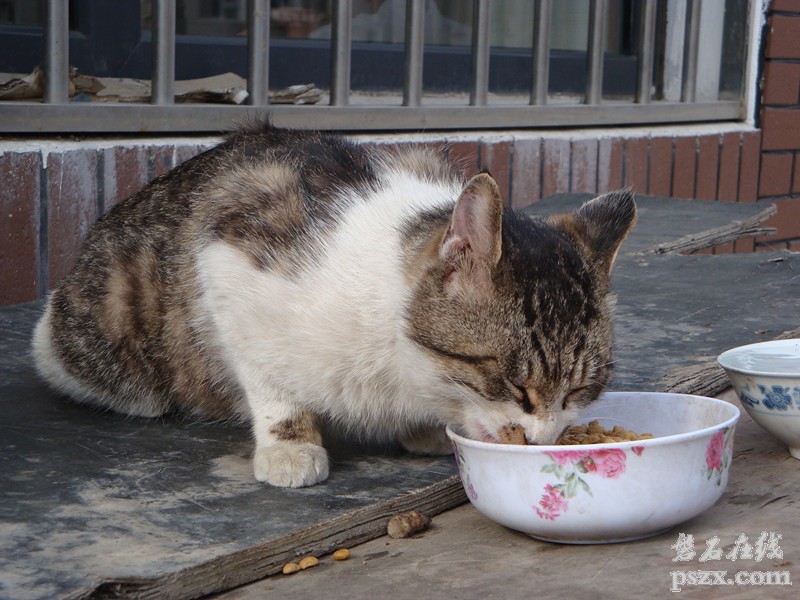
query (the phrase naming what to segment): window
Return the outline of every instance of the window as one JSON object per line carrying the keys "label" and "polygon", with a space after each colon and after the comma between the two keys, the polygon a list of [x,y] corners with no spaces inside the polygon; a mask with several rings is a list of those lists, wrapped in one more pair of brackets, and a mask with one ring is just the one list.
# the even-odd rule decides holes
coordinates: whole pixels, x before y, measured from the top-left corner
{"label": "window", "polygon": [[[750,4],[747,0],[726,0],[700,3],[683,0],[603,0],[605,26],[602,59],[602,102],[637,101],[645,7],[652,7],[655,22],[653,68],[646,74],[653,100],[667,103],[730,102],[712,118],[742,118],[741,104]],[[589,38],[593,0],[497,0],[490,5],[488,90],[495,102],[526,105],[533,81],[534,6],[541,1],[551,7],[548,22],[549,50],[548,105],[585,104],[590,53]],[[151,25],[155,0],[69,0],[69,62],[81,73],[94,76],[150,79],[153,70]],[[248,0],[176,0],[175,79],[193,79],[230,72],[247,77]],[[271,0],[269,14],[269,89],[274,90],[297,84],[313,84],[324,90],[331,86],[332,0]],[[406,0],[352,0],[349,89],[355,93],[382,97],[381,104],[392,104],[402,94],[405,72]],[[473,2],[462,0],[424,0],[424,51],[422,55],[422,95],[435,103],[460,102],[469,94],[473,73]],[[0,73],[28,73],[43,62],[43,1],[0,0]],[[654,120],[693,120],[711,112],[683,108],[663,117],[653,108]],[[696,52],[698,71],[691,83],[693,96],[685,98],[688,48]],[[700,23],[696,46],[687,44],[692,22]],[[545,120],[549,124],[581,124],[569,119],[562,122]],[[599,118],[598,124],[613,124],[614,119]],[[699,6],[694,18],[686,7]]]}

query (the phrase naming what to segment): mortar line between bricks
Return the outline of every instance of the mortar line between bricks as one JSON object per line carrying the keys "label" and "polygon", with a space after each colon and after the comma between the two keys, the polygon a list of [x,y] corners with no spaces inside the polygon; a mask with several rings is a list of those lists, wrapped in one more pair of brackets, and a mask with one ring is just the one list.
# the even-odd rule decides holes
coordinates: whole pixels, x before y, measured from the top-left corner
{"label": "mortar line between bricks", "polygon": [[741,174],[743,165],[744,143],[744,136],[740,134],[738,142],[738,155],[736,175],[736,194],[735,201],[740,203],[741,199],[741,185],[740,187],[741,179]]}
{"label": "mortar line between bricks", "polygon": [[97,191],[96,198],[96,220],[98,220],[104,215],[105,181],[104,175],[105,171],[105,152],[102,150],[97,150],[96,153],[97,157],[96,166],[96,187]]}
{"label": "mortar line between bricks", "polygon": [[765,103],[761,105],[763,109],[772,110],[782,110],[787,111],[796,110],[800,110],[800,104],[773,104]]}
{"label": "mortar line between bricks", "polygon": [[512,136],[512,141],[508,143],[508,196],[505,203],[510,210],[513,206],[513,189],[514,167],[513,169],[514,161],[514,139]]}
{"label": "mortar line between bricks", "polygon": [[575,151],[575,147],[573,146],[572,139],[567,139],[567,153],[569,156],[569,165],[567,168],[567,192],[572,194],[572,161],[573,163],[572,155]]}
{"label": "mortar line between bricks", "polygon": [[669,181],[669,196],[672,197],[674,196],[675,163],[676,155],[676,140],[674,137],[670,139],[670,158]]}
{"label": "mortar line between bricks", "polygon": [[538,155],[539,163],[539,170],[538,185],[539,189],[538,198],[539,200],[543,199],[544,189],[544,142],[542,138],[539,138],[538,142],[539,146],[539,151]]}
{"label": "mortar line between bricks", "polygon": [[724,145],[724,136],[720,135],[718,138],[717,153],[716,176],[716,182],[715,199],[720,200],[720,190],[721,178],[720,180],[721,172],[722,160]]}
{"label": "mortar line between bricks", "polygon": [[764,155],[776,156],[787,155],[794,155],[799,149],[787,149],[771,150],[767,150],[763,150],[761,154]]}
{"label": "mortar line between bricks", "polygon": [[38,269],[37,294],[38,298],[42,298],[47,295],[48,285],[49,263],[48,243],[49,239],[48,235],[49,207],[49,192],[47,183],[48,175],[47,173],[46,156],[40,154],[41,157],[39,179],[39,231],[38,242],[39,262]]}
{"label": "mortar line between bricks", "polygon": [[692,195],[691,197],[695,199],[697,198],[698,170],[699,168],[700,138],[695,136],[694,143],[694,171]]}
{"label": "mortar line between bricks", "polygon": [[800,199],[800,193],[790,193],[786,194],[763,196],[759,196],[758,201],[761,202],[765,202],[789,200],[793,200]]}
{"label": "mortar line between bricks", "polygon": [[596,167],[595,171],[594,186],[595,194],[601,194],[600,187],[600,141],[598,138],[595,142],[595,163]]}

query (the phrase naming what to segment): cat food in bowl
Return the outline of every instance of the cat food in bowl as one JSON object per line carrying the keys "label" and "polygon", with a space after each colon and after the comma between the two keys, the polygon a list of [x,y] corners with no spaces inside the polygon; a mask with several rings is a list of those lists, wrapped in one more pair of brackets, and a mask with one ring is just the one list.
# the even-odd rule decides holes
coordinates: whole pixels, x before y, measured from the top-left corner
{"label": "cat food in bowl", "polygon": [[573,445],[507,445],[474,440],[449,427],[447,431],[453,445],[463,486],[469,499],[478,511],[496,522],[539,539],[556,542],[589,544],[628,541],[656,535],[705,511],[717,501],[726,487],[732,457],[734,428],[740,414],[737,407],[726,401],[692,395],[640,392],[615,392],[605,394],[587,408],[578,424],[597,420],[605,429],[617,425],[634,432],[653,434],[653,438],[622,442]]}
{"label": "cat food in bowl", "polygon": [[758,343],[734,348],[723,353],[718,358],[718,362],[725,370],[745,410],[754,421],[773,436],[788,446],[790,454],[800,460],[800,339],[790,339]]}

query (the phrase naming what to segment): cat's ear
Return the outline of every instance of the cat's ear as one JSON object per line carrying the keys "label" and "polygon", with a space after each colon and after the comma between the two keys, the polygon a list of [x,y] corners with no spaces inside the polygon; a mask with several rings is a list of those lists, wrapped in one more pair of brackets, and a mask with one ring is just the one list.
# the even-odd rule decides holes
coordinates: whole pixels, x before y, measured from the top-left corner
{"label": "cat's ear", "polygon": [[494,179],[488,173],[481,173],[472,178],[465,186],[457,201],[446,233],[440,246],[440,258],[446,262],[449,270],[445,284],[452,292],[457,289],[481,293],[491,281],[491,271],[500,259],[502,248],[502,225],[503,203],[500,191]]}
{"label": "cat's ear", "polygon": [[562,215],[553,221],[582,243],[603,272],[610,273],[620,246],[636,222],[636,207],[632,190],[628,188],[600,196],[587,202],[571,215]]}

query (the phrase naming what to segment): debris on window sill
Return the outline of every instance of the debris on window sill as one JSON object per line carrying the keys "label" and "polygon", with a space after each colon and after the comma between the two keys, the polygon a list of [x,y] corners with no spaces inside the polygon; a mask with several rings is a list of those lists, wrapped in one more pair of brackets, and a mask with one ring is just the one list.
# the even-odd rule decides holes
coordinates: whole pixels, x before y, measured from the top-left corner
{"label": "debris on window sill", "polygon": [[[151,81],[142,79],[95,77],[79,73],[75,67],[70,67],[69,78],[69,95],[72,102],[127,103],[150,103]],[[248,97],[247,80],[231,72],[214,76],[196,79],[175,81],[175,103],[243,104]],[[42,100],[44,93],[44,73],[37,66],[30,74],[24,75],[0,73],[0,101],[21,101]],[[323,97],[325,93],[313,84],[300,84],[269,92],[269,102],[276,104],[317,104]]]}

